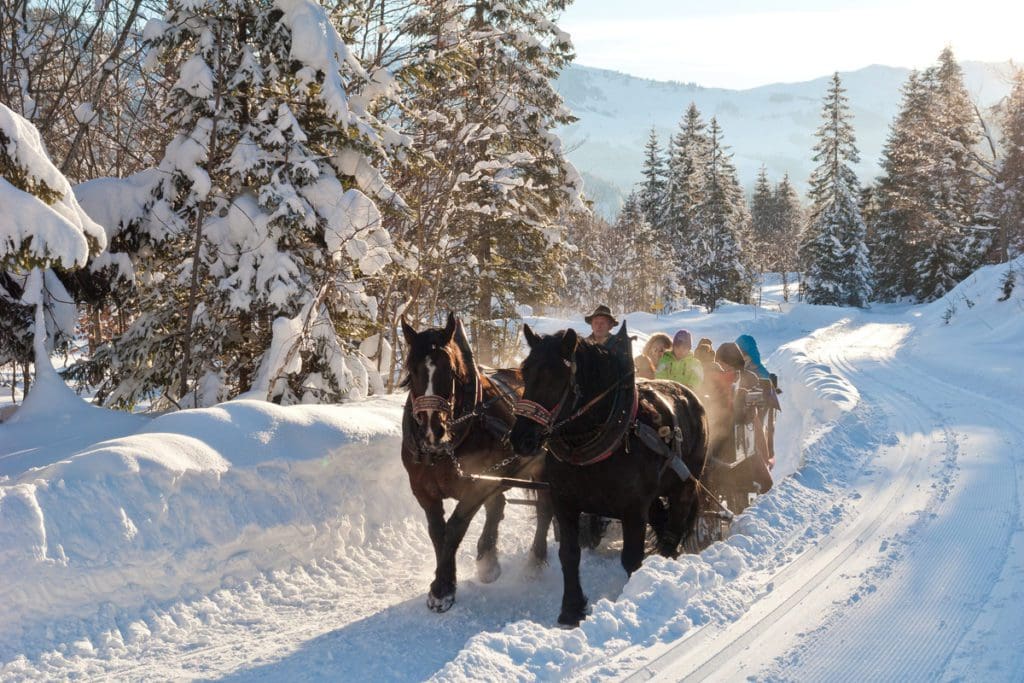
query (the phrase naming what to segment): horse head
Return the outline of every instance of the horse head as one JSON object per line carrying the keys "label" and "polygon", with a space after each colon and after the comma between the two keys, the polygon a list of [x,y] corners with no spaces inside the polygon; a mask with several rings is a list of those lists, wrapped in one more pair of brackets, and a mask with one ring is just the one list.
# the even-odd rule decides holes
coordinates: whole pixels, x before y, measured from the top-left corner
{"label": "horse head", "polygon": [[418,332],[402,318],[401,325],[407,347],[406,362],[407,373],[403,385],[410,389],[417,441],[422,452],[433,454],[447,451],[452,445],[451,423],[460,387],[471,385],[472,394],[476,393],[476,374],[462,322],[449,312],[446,326],[442,328],[431,328]]}
{"label": "horse head", "polygon": [[522,329],[530,351],[521,366],[524,383],[524,395],[515,408],[516,418],[509,436],[510,442],[516,454],[527,456],[536,454],[544,445],[554,428],[558,417],[571,409],[576,387],[576,353],[580,340],[573,329],[558,332],[552,335],[538,335],[525,323]]}

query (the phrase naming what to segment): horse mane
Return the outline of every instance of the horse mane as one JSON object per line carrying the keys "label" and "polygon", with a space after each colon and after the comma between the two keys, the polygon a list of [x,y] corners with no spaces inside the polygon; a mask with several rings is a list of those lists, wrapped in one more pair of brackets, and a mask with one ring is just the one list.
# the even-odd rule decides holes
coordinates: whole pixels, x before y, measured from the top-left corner
{"label": "horse mane", "polygon": [[598,394],[618,378],[615,360],[610,351],[605,345],[586,339],[581,338],[576,350],[575,356],[577,367],[577,381],[584,398]]}
{"label": "horse mane", "polygon": [[[576,371],[576,381],[580,391],[578,402],[582,406],[613,385],[621,376],[614,356],[609,348],[602,344],[580,337],[575,353]],[[604,424],[611,404],[615,397],[613,392],[597,403],[593,409],[577,418],[577,428],[566,434],[565,438],[572,439],[572,432],[578,431],[587,433]],[[564,330],[551,335],[560,347],[565,334]]]}

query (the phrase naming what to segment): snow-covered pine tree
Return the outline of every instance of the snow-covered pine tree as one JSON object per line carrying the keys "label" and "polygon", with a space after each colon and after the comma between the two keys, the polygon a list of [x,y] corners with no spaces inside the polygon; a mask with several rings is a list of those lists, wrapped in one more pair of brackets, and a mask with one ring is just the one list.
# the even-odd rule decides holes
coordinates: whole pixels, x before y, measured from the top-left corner
{"label": "snow-covered pine tree", "polygon": [[867,306],[871,293],[871,268],[865,243],[866,230],[859,208],[859,183],[850,165],[859,161],[848,105],[839,75],[835,73],[823,102],[822,114],[823,122],[816,132],[817,142],[814,148],[814,160],[818,165],[811,176],[809,194],[811,206],[808,226],[801,244],[801,257],[805,270],[805,292],[809,303],[833,305]]}
{"label": "snow-covered pine tree", "polygon": [[799,268],[798,249],[802,228],[804,224],[803,212],[798,195],[786,173],[774,189],[772,197],[774,216],[773,224],[775,231],[770,252],[772,268],[782,273],[783,295],[785,301],[789,301],[790,293],[789,274]]}
{"label": "snow-covered pine tree", "polygon": [[153,199],[140,233],[152,244],[152,258],[139,263],[142,314],[123,335],[98,354],[113,372],[105,389],[107,403],[130,404],[155,391],[178,405],[206,405],[254,388],[259,395],[282,401],[332,401],[368,393],[371,378],[354,347],[375,312],[375,301],[365,293],[364,283],[391,260],[392,247],[371,194],[386,204],[399,202],[372,164],[403,141],[377,121],[368,109],[374,97],[388,90],[387,76],[365,72],[332,26],[322,5],[311,0],[170,2],[164,19],[150,21],[145,31],[153,68],[159,63],[175,80],[167,122],[177,131],[161,162]]}
{"label": "snow-covered pine tree", "polygon": [[[14,361],[25,366],[32,361],[45,361],[34,357],[33,340],[38,349],[51,350],[66,343],[74,335],[77,310],[54,269],[71,270],[84,267],[90,254],[101,250],[106,244],[106,233],[81,208],[67,179],[50,160],[37,129],[26,119],[0,102],[0,201],[4,214],[0,224],[0,364]],[[46,330],[37,328],[41,317]]]}
{"label": "snow-covered pine tree", "polygon": [[928,126],[933,144],[927,164],[926,179],[934,221],[925,228],[915,266],[916,294],[919,300],[926,301],[941,297],[981,264],[983,256],[988,249],[987,233],[972,231],[981,193],[980,170],[972,150],[981,140],[980,123],[963,82],[962,70],[948,47],[941,52],[937,65],[927,70],[925,79],[933,99]]}
{"label": "snow-covered pine tree", "polygon": [[644,151],[644,158],[641,170],[642,178],[639,189],[638,197],[639,205],[648,223],[658,235],[664,235],[667,221],[667,173],[666,162],[657,135],[656,129],[652,125]]}
{"label": "snow-covered pine tree", "polygon": [[[560,268],[571,252],[560,247],[564,211],[584,209],[581,199],[582,181],[567,159],[554,129],[574,120],[551,83],[573,56],[570,39],[552,20],[566,3],[560,0],[528,1],[425,1],[420,31],[428,50],[400,74],[409,86],[410,119],[403,129],[427,145],[419,148],[434,158],[424,162],[425,177],[407,176],[404,181],[426,189],[408,197],[417,222],[404,229],[408,232],[439,230],[437,241],[426,240],[412,312],[422,318],[431,318],[442,306],[472,315],[472,333],[480,362],[494,362],[500,354],[508,319],[516,317],[516,303],[556,301]],[[404,182],[397,185],[405,197]],[[420,94],[426,107],[419,109]]]}
{"label": "snow-covered pine tree", "polygon": [[567,313],[585,310],[592,310],[598,305],[610,302],[608,292],[613,271],[607,269],[616,265],[609,256],[613,253],[619,253],[613,242],[613,227],[605,220],[594,213],[573,212],[566,215],[565,243],[571,246],[571,254],[564,268],[565,286],[559,303]]}
{"label": "snow-covered pine tree", "polygon": [[927,226],[935,224],[926,172],[934,147],[931,124],[934,102],[924,75],[913,71],[903,87],[901,109],[891,126],[881,163],[883,173],[874,191],[877,208],[872,219],[870,250],[875,281],[876,299],[890,302],[915,292],[914,266]]}
{"label": "snow-covered pine tree", "polygon": [[663,289],[666,278],[671,272],[671,264],[666,263],[658,248],[658,240],[654,229],[648,221],[642,206],[640,192],[634,191],[627,198],[612,228],[612,239],[604,255],[602,269],[610,277],[609,304],[623,312],[648,310],[659,296],[663,296]]}
{"label": "snow-covered pine tree", "polygon": [[668,152],[667,169],[666,205],[667,209],[666,232],[673,247],[679,281],[684,285],[692,281],[694,276],[692,254],[693,237],[691,227],[695,211],[703,196],[704,178],[709,144],[705,125],[695,104],[691,102],[680,124],[678,132],[672,137]]}
{"label": "snow-covered pine tree", "polygon": [[691,254],[693,270],[692,292],[695,300],[712,312],[723,298],[742,302],[749,298],[748,274],[743,263],[740,242],[746,210],[728,149],[723,142],[723,135],[716,118],[712,117],[708,137],[708,148],[703,171],[704,182],[701,200],[695,208],[692,224],[693,241]]}
{"label": "snow-covered pine tree", "polygon": [[1004,102],[1001,119],[1003,156],[999,164],[993,206],[1000,227],[999,252],[1002,261],[1008,261],[1024,253],[1024,69],[1017,69],[1011,94]]}
{"label": "snow-covered pine tree", "polygon": [[773,256],[776,238],[777,226],[777,213],[771,185],[768,178],[766,166],[762,165],[759,170],[755,185],[750,208],[751,220],[751,242],[750,247],[755,255],[753,259],[759,271],[769,271],[775,268],[775,260]]}

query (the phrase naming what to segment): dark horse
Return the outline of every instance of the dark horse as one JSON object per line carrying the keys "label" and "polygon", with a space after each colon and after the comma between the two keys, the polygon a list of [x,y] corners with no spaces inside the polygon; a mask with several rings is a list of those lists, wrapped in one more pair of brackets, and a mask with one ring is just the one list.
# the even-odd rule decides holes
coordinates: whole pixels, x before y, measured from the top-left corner
{"label": "dark horse", "polygon": [[[444,613],[454,603],[456,587],[456,552],[472,520],[481,506],[485,507],[486,521],[477,545],[477,575],[480,582],[491,583],[502,573],[497,557],[498,526],[506,503],[503,487],[492,480],[475,480],[469,475],[478,474],[539,478],[541,458],[517,458],[504,440],[513,419],[513,404],[522,392],[521,374],[515,370],[500,370],[488,376],[477,368],[461,322],[449,313],[446,328],[417,331],[403,320],[402,327],[407,346],[405,384],[410,390],[403,417],[402,460],[408,474],[412,492],[426,513],[428,532],[436,555],[436,568],[427,603],[431,610]],[[540,565],[547,560],[547,531],[552,517],[546,494],[538,497],[537,527],[531,551],[531,561]],[[455,498],[458,502],[447,522],[444,517],[443,499]]]}
{"label": "dark horse", "polygon": [[[587,604],[579,579],[579,515],[585,512],[621,520],[623,533],[622,565],[630,575],[642,564],[648,520],[655,527],[661,555],[674,556],[681,541],[693,531],[699,509],[698,480],[706,463],[707,423],[702,405],[689,389],[671,381],[634,381],[628,335],[624,324],[606,347],[579,338],[573,329],[539,337],[525,324],[523,330],[531,351],[521,365],[525,384],[524,398],[516,407],[517,416],[510,437],[515,453],[529,455],[546,448],[545,473],[560,534],[559,549],[564,585],[559,624],[574,626],[585,616]],[[662,498],[667,502],[667,517],[663,512]]]}

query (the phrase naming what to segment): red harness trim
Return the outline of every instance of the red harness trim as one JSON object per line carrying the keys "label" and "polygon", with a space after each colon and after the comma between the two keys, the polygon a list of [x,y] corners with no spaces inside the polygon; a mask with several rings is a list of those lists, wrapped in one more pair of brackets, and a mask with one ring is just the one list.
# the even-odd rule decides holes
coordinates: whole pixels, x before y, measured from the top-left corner
{"label": "red harness trim", "polygon": [[550,411],[543,406],[536,402],[524,399],[518,399],[513,410],[514,415],[523,417],[533,421],[546,428],[550,427],[562,404],[558,404]]}
{"label": "red harness trim", "polygon": [[452,410],[450,402],[442,396],[434,395],[426,395],[413,398],[412,408],[414,413],[430,411],[435,411],[447,413],[451,414]]}

